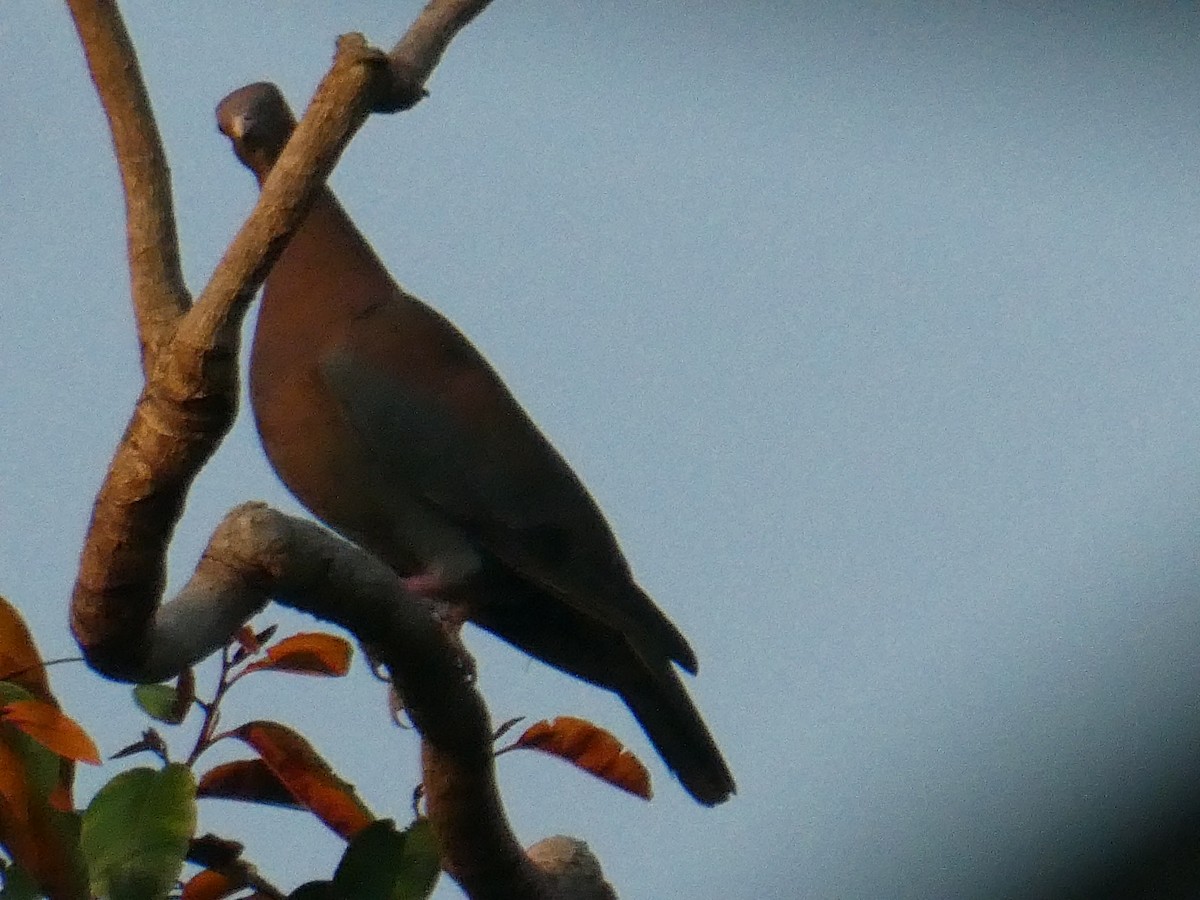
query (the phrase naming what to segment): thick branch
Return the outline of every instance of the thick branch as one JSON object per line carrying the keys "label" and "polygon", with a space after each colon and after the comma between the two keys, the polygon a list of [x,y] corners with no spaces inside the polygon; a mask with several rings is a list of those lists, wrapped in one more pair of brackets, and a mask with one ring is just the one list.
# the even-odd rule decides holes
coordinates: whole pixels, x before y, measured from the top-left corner
{"label": "thick branch", "polygon": [[153,652],[149,623],[164,588],[165,554],[192,482],[232,425],[239,399],[236,361],[242,320],[259,285],[348,141],[366,118],[365,93],[375,73],[386,71],[386,57],[366,47],[359,37],[341,39],[335,59],[251,216],[232,243],[202,295],[170,336],[142,334],[143,344],[158,343],[146,385],[97,498],[82,555],[72,605],[72,628],[91,665],[108,676],[138,681],[148,653]]}
{"label": "thick branch", "polygon": [[404,594],[394,573],[373,557],[314,526],[251,504],[235,511],[218,530],[187,587],[173,601],[161,605],[167,547],[192,481],[230,427],[236,410],[238,333],[249,302],[342,151],[372,109],[405,109],[423,96],[423,85],[454,35],[487,5],[488,0],[432,0],[389,58],[354,35],[341,39],[333,65],[265,185],[254,212],[235,239],[194,307],[180,277],[167,167],[134,54],[113,0],[69,0],[101,100],[107,110],[126,191],[132,277],[146,384],[97,498],[72,602],[72,628],[92,667],[110,677],[143,682],[167,678],[219,648],[272,597],[345,627],[378,648],[422,736],[429,809],[447,867],[472,898],[592,898],[612,895],[585,852],[547,854],[544,864],[523,853],[510,830],[496,788],[488,717],[482,699],[463,675],[459,653],[428,609]]}
{"label": "thick branch", "polygon": [[90,665],[105,676],[127,680],[160,680],[140,677],[148,654],[154,649],[151,640],[151,622],[165,586],[165,554],[192,481],[232,422],[236,403],[236,357],[207,355],[204,379],[212,393],[194,387],[195,378],[170,379],[163,373],[145,387],[97,497],[82,554],[71,606],[71,628]]}
{"label": "thick branch", "polygon": [[165,677],[227,641],[231,629],[273,599],[343,627],[369,642],[387,667],[409,715],[421,734],[426,802],[446,867],[473,900],[589,900],[614,897],[595,862],[579,843],[558,837],[541,843],[529,856],[521,849],[504,814],[495,778],[490,721],[484,701],[465,673],[461,646],[450,638],[429,606],[406,592],[390,568],[371,555],[310,522],[285,516],[261,504],[250,503],[233,510],[216,530],[190,582],[156,616],[150,640],[157,652],[147,661],[146,674]]}
{"label": "thick branch", "polygon": [[[254,212],[233,241],[203,293],[172,334],[159,330],[159,318],[138,316],[139,335],[143,347],[161,348],[146,365],[148,381],[98,496],[85,544],[72,603],[72,628],[90,663],[111,677],[132,678],[145,663],[149,622],[164,586],[165,552],[192,481],[230,427],[237,407],[236,358],[242,319],[256,290],[348,142],[365,119],[376,95],[389,88],[389,60],[355,34],[340,39],[335,60],[262,192]],[[149,139],[127,135],[138,120],[119,115],[110,116],[122,171],[141,172],[147,145],[159,145],[132,48],[111,0],[72,0],[79,8],[79,32],[89,59],[104,62],[92,71],[105,104],[120,105],[133,84],[140,92],[140,107]],[[444,33],[429,32],[412,42],[418,59],[435,60],[444,48]],[[151,188],[143,173],[127,181],[131,209],[155,206],[140,195]],[[461,9],[464,0],[433,0],[429,8]],[[169,195],[169,182],[163,162],[156,185]],[[131,249],[131,270],[141,265]],[[174,308],[161,298],[155,309]]]}
{"label": "thick branch", "polygon": [[299,124],[264,185],[255,209],[229,246],[191,314],[181,324],[177,341],[187,347],[204,347],[220,334],[225,345],[236,345],[241,319],[258,287],[304,215],[317,188],[325,182],[347,144],[368,117],[371,91],[386,76],[388,60],[381,52],[370,48],[360,34],[341,37],[332,67],[324,77]]}
{"label": "thick branch", "polygon": [[132,298],[137,320],[144,372],[149,370],[155,350],[169,338],[179,317],[190,307],[190,297],[182,275],[170,184],[169,168],[132,44],[114,0],[67,0],[94,82],[108,120],[124,189]]}

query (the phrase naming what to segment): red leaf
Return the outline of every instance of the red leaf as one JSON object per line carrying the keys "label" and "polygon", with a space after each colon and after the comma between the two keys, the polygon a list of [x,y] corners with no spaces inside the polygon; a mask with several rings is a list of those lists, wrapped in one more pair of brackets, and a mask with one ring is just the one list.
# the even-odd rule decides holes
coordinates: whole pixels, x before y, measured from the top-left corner
{"label": "red leaf", "polygon": [[85,897],[86,882],[80,862],[77,866],[77,837],[66,824],[70,820],[56,809],[51,800],[69,805],[69,787],[63,781],[51,790],[51,798],[41,797],[33,785],[28,760],[4,736],[6,728],[0,728],[0,843],[9,857],[32,875],[48,897]]}
{"label": "red leaf", "polygon": [[265,721],[254,721],[241,726],[231,733],[252,747],[292,795],[336,833],[348,839],[375,819],[357,795],[352,786],[338,777],[331,768],[302,736],[281,724]]}
{"label": "red leaf", "polygon": [[217,872],[209,870],[204,870],[195,875],[184,885],[181,895],[181,900],[220,900],[233,894],[245,887],[245,883],[233,880]]}
{"label": "red leaf", "polygon": [[0,717],[58,755],[65,758],[99,765],[101,761],[97,747],[88,735],[76,722],[49,703],[36,700],[21,700],[11,702],[0,708]]}
{"label": "red leaf", "polygon": [[262,759],[232,761],[215,766],[200,778],[197,790],[197,797],[231,799],[294,808],[305,808],[291,793],[286,786]]}
{"label": "red leaf", "polygon": [[[66,897],[85,896],[86,881],[73,830],[73,801],[71,795],[75,764],[69,759],[58,759],[56,778],[49,784],[35,771],[39,765],[28,751],[28,741],[18,737],[16,723],[0,725],[0,844],[10,857],[32,875],[47,896]],[[57,703],[51,692],[43,663],[29,631],[17,609],[0,596],[0,680],[18,686],[42,704],[56,710]],[[4,694],[10,699],[17,689],[9,686]]]}
{"label": "red leaf", "polygon": [[336,677],[347,675],[353,647],[345,638],[325,633],[300,633],[284,639],[267,648],[265,658],[249,664],[242,674],[262,670],[288,671],[303,674]]}
{"label": "red leaf", "polygon": [[583,719],[570,716],[561,716],[551,720],[543,720],[529,727],[514,743],[514,748],[535,749],[558,757],[623,790],[647,800],[652,796],[649,774],[644,765],[610,733]]}

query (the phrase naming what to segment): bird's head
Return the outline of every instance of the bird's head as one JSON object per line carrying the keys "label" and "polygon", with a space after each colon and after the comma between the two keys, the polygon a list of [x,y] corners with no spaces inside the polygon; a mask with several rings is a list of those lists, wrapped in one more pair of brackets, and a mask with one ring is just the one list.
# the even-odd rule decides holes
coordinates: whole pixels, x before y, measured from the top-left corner
{"label": "bird's head", "polygon": [[260,181],[264,180],[294,130],[296,122],[281,92],[273,83],[259,82],[238,89],[228,95],[218,104],[216,112],[219,130],[229,138],[239,159],[254,172]]}

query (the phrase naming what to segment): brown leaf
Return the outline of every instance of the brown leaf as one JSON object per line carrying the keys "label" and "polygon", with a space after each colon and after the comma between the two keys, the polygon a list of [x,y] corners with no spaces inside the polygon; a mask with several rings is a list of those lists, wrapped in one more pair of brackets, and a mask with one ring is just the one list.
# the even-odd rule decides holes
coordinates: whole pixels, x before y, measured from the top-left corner
{"label": "brown leaf", "polygon": [[111,755],[110,759],[121,759],[142,752],[152,752],[161,758],[164,763],[168,761],[167,747],[165,741],[155,729],[150,728],[143,731],[142,738],[138,741],[124,747]]}
{"label": "brown leaf", "polygon": [[28,629],[16,608],[0,596],[0,681],[8,681],[19,685],[39,699],[48,702],[53,701],[44,666]]}
{"label": "brown leaf", "polygon": [[504,722],[495,729],[492,736],[492,741],[496,742],[509,731],[523,720],[524,716],[517,716],[509,719]]}
{"label": "brown leaf", "polygon": [[180,900],[221,900],[241,890],[245,885],[243,881],[231,879],[224,875],[210,870],[203,870],[184,884]]}
{"label": "brown leaf", "polygon": [[175,719],[182,722],[195,699],[195,677],[193,668],[187,668],[181,672],[176,681],[176,702],[171,711]]}
{"label": "brown leaf", "polygon": [[551,720],[543,720],[529,727],[514,743],[513,747],[534,749],[559,757],[623,790],[647,800],[652,796],[649,774],[644,765],[610,733],[583,719],[570,716],[561,716]]}
{"label": "brown leaf", "polygon": [[348,840],[375,818],[358,797],[350,784],[340,779],[302,736],[281,724],[267,721],[254,721],[241,726],[231,733],[252,747],[293,796],[335,832]]}
{"label": "brown leaf", "polygon": [[58,755],[65,758],[97,765],[101,762],[99,752],[94,742],[77,723],[52,704],[37,700],[17,700],[0,707],[0,717]]}
{"label": "brown leaf", "polygon": [[305,808],[291,793],[279,778],[262,759],[232,761],[215,766],[200,778],[197,789],[197,797],[230,799],[295,808]]}
{"label": "brown leaf", "polygon": [[261,646],[262,642],[249,625],[243,625],[235,635],[235,639],[247,654],[255,654],[261,651]]}
{"label": "brown leaf", "polygon": [[187,860],[205,868],[222,868],[237,864],[244,847],[241,843],[220,837],[210,832],[190,840],[187,856]]}
{"label": "brown leaf", "polygon": [[243,672],[266,670],[285,671],[311,675],[338,677],[348,674],[353,645],[340,636],[318,633],[300,633],[284,639],[266,649],[266,657],[249,664]]}

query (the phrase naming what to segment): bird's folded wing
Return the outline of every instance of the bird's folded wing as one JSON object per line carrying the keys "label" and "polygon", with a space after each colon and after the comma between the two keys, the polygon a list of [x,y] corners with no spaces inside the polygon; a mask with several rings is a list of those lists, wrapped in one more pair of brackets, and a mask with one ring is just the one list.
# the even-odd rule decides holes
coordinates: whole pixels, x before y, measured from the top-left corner
{"label": "bird's folded wing", "polygon": [[392,485],[427,504],[469,535],[472,542],[527,578],[614,627],[636,623],[647,614],[632,597],[623,609],[626,591],[606,589],[605,582],[630,580],[629,569],[599,509],[566,464],[509,396],[489,398],[507,407],[481,426],[456,413],[456,407],[434,386],[389,376],[343,353],[328,357],[322,373],[358,437],[381,468],[379,483]]}

